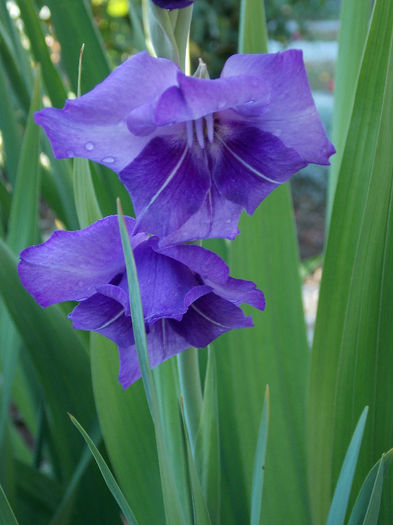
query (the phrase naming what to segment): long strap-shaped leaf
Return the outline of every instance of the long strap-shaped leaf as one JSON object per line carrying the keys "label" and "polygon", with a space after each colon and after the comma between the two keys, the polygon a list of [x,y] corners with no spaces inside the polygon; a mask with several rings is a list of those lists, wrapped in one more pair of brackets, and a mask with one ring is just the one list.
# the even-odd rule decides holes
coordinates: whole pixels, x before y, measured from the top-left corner
{"label": "long strap-shaped leaf", "polygon": [[0,525],[18,525],[16,518],[11,508],[4,492],[0,485]]}
{"label": "long strap-shaped leaf", "polygon": [[[305,478],[304,422],[305,412],[306,377],[308,364],[308,351],[301,298],[298,252],[291,199],[288,184],[273,191],[251,218],[243,216],[240,222],[241,233],[229,247],[231,274],[255,281],[266,295],[266,311],[253,313],[255,328],[232,332],[229,337],[224,336],[215,344],[219,377],[219,405],[223,461],[229,468],[224,480],[223,497],[230,500],[223,503],[223,522],[227,525],[249,522],[249,512],[240,501],[251,501],[253,466],[265,385],[269,384],[271,391],[271,413],[275,415],[270,422],[262,515],[262,523],[308,523],[308,504],[305,486],[298,481]],[[258,0],[242,0],[242,10],[240,52],[257,53],[268,51],[263,1]]]}
{"label": "long strap-shaped leaf", "polygon": [[[393,112],[393,3],[389,0],[377,0],[375,6],[360,73],[352,115],[341,165],[327,246],[313,348],[309,400],[309,436],[310,482],[315,524],[322,524],[326,517],[333,486],[345,453],[346,445],[358,414],[365,404],[369,406],[369,425],[366,430],[357,473],[354,482],[354,489],[359,489],[360,483],[377,457],[393,443],[393,421],[389,415],[393,410],[393,397],[385,394],[391,390],[393,319],[393,162],[391,139]],[[389,523],[393,510],[393,502],[386,500],[381,523]]]}
{"label": "long strap-shaped leaf", "polygon": [[[39,173],[39,130],[33,120],[33,112],[39,109],[40,99],[40,74],[38,70],[27,124],[17,171],[8,227],[8,246],[16,253],[27,245],[35,242],[38,234],[38,209],[40,180]],[[2,364],[3,379],[0,413],[0,450],[2,447],[8,415],[8,411],[15,374],[18,363],[18,354],[21,341],[16,329],[6,308],[1,300],[0,305],[0,360]],[[0,460],[0,464],[5,460],[4,455]],[[23,407],[19,409],[23,412]]]}
{"label": "long strap-shaped leaf", "polygon": [[371,469],[363,483],[358,495],[349,520],[347,525],[373,525],[377,522],[379,514],[383,484],[385,475],[390,467],[393,457],[393,448],[386,453],[382,455],[381,459]]}
{"label": "long strap-shaped leaf", "polygon": [[154,426],[157,448],[163,497],[166,517],[168,525],[186,525],[187,523],[176,485],[163,430],[161,415],[159,410],[157,393],[150,367],[146,338],[145,326],[136,266],[123,215],[118,201],[119,226],[126,267],[129,292],[130,307],[132,319],[134,338],[145,391],[148,405],[152,416]]}
{"label": "long strap-shaped leaf", "polygon": [[203,493],[211,519],[214,524],[220,522],[221,498],[221,493],[222,467],[220,455],[220,438],[217,387],[217,378],[216,355],[214,350],[210,347],[207,348],[208,354],[202,405],[194,453],[195,464],[199,477]]}
{"label": "long strap-shaped leaf", "polygon": [[341,9],[339,39],[339,48],[335,74],[334,108],[332,126],[332,140],[338,153],[332,159],[328,182],[328,219],[330,216],[342,153],[345,142],[345,136],[351,115],[359,70],[367,33],[372,4],[367,0],[342,0]]}
{"label": "long strap-shaped leaf", "polygon": [[340,474],[336,487],[329,513],[327,525],[342,525],[344,522],[349,498],[352,486],[353,479],[357,463],[365,426],[367,417],[368,407],[365,407],[360,417],[347,451]]}
{"label": "long strap-shaped leaf", "polygon": [[99,468],[107,486],[116,500],[126,519],[130,525],[139,525],[128,503],[120,489],[108,466],[92,440],[84,429],[74,417],[70,413],[69,415],[72,422],[82,435],[88,446]]}
{"label": "long strap-shaped leaf", "polygon": [[265,391],[265,396],[261,419],[255,456],[253,478],[251,505],[251,516],[250,525],[259,525],[262,508],[262,501],[266,455],[269,422],[270,396],[269,387],[267,384]]}

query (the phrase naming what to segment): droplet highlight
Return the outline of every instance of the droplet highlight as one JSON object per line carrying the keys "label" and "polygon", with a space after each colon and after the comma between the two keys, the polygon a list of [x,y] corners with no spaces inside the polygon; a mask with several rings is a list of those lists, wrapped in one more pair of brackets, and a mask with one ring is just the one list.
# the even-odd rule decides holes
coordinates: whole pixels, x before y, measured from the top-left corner
{"label": "droplet highlight", "polygon": [[94,148],[94,144],[91,142],[87,142],[85,145],[85,149],[89,151],[93,150]]}
{"label": "droplet highlight", "polygon": [[115,160],[114,157],[108,156],[109,157],[106,157],[101,161],[108,164],[110,164],[114,163]]}

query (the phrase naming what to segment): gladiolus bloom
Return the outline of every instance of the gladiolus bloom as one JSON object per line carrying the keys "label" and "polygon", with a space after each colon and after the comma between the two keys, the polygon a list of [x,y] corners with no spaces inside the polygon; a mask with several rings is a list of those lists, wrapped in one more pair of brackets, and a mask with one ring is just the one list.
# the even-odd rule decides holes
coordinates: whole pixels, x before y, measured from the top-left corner
{"label": "gladiolus bloom", "polygon": [[300,51],[291,50],[276,54],[234,55],[227,60],[219,79],[199,78],[184,75],[174,63],[166,59],[151,57],[145,52],[134,55],[111,73],[104,81],[82,97],[67,101],[64,109],[46,108],[35,114],[36,122],[43,126],[51,142],[56,157],[85,157],[103,164],[117,172],[132,197],[137,220],[136,230],[150,233],[163,238],[161,244],[213,237],[234,238],[238,232],[237,225],[242,208],[251,214],[268,194],[309,163],[328,164],[334,148],[327,138],[313,102]]}
{"label": "gladiolus bloom", "polygon": [[[263,293],[257,289],[254,283],[231,278],[227,265],[215,254],[199,246],[188,244],[159,247],[158,240],[143,233],[133,234],[135,223],[133,218],[125,217],[135,258],[141,294],[150,363],[153,367],[191,346],[204,347],[220,335],[232,329],[252,326],[252,318],[244,315],[239,306],[244,301],[263,311],[265,304]],[[119,379],[124,389],[141,376],[132,330],[128,286],[117,216],[109,216],[82,230],[76,231],[57,231],[43,244],[30,247],[21,252],[18,272],[23,285],[41,306],[45,307],[55,303],[72,300],[80,302],[70,315],[74,328],[98,332],[117,343],[120,357],[120,370]]]}

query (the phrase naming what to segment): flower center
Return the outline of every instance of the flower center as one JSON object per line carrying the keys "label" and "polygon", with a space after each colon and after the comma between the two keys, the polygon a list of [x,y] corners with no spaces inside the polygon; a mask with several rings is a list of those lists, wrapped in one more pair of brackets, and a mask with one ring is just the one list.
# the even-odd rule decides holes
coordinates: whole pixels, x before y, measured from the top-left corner
{"label": "flower center", "polygon": [[209,143],[212,143],[214,139],[214,119],[213,114],[210,114],[195,120],[189,121],[186,123],[187,141],[188,146],[191,147],[194,141],[194,133],[198,143],[203,150],[205,146],[206,137]]}

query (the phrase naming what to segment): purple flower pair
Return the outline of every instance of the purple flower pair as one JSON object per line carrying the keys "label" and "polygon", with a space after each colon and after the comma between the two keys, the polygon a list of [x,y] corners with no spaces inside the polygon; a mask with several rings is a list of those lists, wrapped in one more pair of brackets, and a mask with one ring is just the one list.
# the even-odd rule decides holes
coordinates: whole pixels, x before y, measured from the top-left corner
{"label": "purple flower pair", "polygon": [[[251,214],[265,197],[294,173],[309,163],[326,164],[334,149],[326,136],[316,111],[306,77],[301,52],[289,51],[272,55],[234,55],[226,63],[219,79],[188,77],[171,61],[139,53],[126,61],[89,93],[75,100],[68,100],[63,110],[47,108],[35,114],[36,122],[43,126],[51,142],[56,157],[84,157],[101,163],[116,171],[131,195],[137,219],[126,218],[139,276],[150,360],[153,367],[190,346],[203,347],[228,330],[252,325],[252,321],[242,313],[238,305],[245,301],[262,310],[265,304],[262,292],[252,283],[231,278],[227,266],[217,255],[198,246],[181,243],[212,237],[234,238],[238,233],[237,225],[242,208]],[[44,244],[28,248],[22,252],[19,273],[24,286],[42,306],[74,299],[80,303],[70,315],[75,328],[96,331],[110,338],[118,345],[120,356],[120,381],[125,388],[141,375],[133,339],[125,266],[116,217],[108,217],[78,232],[57,232]]]}

